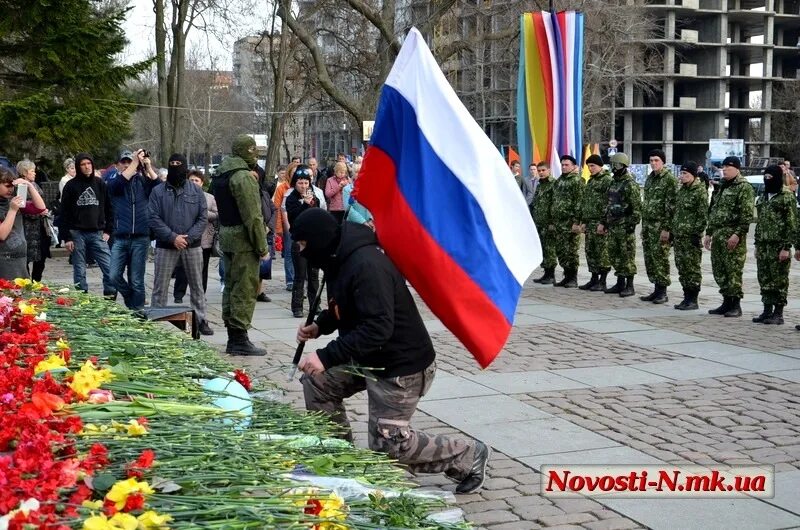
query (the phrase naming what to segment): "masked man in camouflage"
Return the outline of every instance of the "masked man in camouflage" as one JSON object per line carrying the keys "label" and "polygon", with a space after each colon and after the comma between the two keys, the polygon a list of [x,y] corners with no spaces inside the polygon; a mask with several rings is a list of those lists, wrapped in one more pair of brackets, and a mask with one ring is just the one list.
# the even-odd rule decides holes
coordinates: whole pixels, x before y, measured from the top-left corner
{"label": "masked man in camouflage", "polygon": [[533,279],[534,283],[553,284],[555,279],[554,273],[557,263],[554,228],[552,218],[553,192],[554,186],[549,164],[545,162],[539,162],[537,166],[538,182],[531,207],[532,216],[539,235],[543,256],[542,266],[545,273],[539,278]]}
{"label": "masked man in camouflage", "polygon": [[580,243],[579,237],[580,231],[580,211],[583,194],[584,182],[579,173],[576,159],[569,155],[562,155],[561,160],[562,175],[554,182],[554,193],[552,211],[557,258],[564,271],[564,278],[555,286],[571,288],[577,287],[577,275],[579,264],[579,258],[578,254]]}
{"label": "masked man in camouflage", "polygon": [[649,161],[652,170],[645,181],[642,215],[642,243],[645,261],[645,266],[649,281],[655,285],[654,291],[648,295],[639,298],[643,301],[649,301],[659,305],[668,301],[667,288],[670,284],[669,255],[671,240],[670,229],[675,206],[675,196],[677,192],[677,180],[669,169],[664,167],[666,156],[663,151],[658,149],[650,152]]}
{"label": "masked man in camouflage", "polygon": [[262,215],[259,184],[254,169],[257,162],[257,151],[254,139],[247,135],[238,135],[233,142],[232,156],[225,158],[218,168],[212,183],[212,190],[218,205],[220,229],[220,246],[225,273],[225,286],[222,303],[222,315],[228,334],[226,352],[232,355],[266,355],[266,350],[255,346],[250,342],[247,331],[251,324],[259,286],[259,269],[260,261],[268,258],[265,222]]}
{"label": "masked man in camouflage", "polygon": [[764,192],[757,205],[757,223],[755,231],[755,255],[757,262],[757,275],[764,307],[763,312],[752,320],[756,322],[779,325],[784,323],[783,310],[787,302],[791,256],[790,252],[796,233],[796,200],[793,193],[783,185],[784,175],[780,166],[772,165],[766,168],[764,175]]}
{"label": "masked man in camouflage", "polygon": [[610,268],[610,264],[607,246],[607,235],[598,233],[596,228],[605,218],[605,212],[608,202],[608,190],[612,182],[612,175],[603,168],[602,158],[598,155],[590,155],[586,161],[590,175],[584,191],[581,212],[581,223],[580,230],[585,233],[585,251],[588,268],[592,275],[590,281],[578,287],[582,290],[601,291],[606,290],[606,279]]}
{"label": "masked man in camouflage", "polygon": [[712,270],[724,302],[717,308],[709,310],[709,314],[722,315],[729,317],[741,317],[740,299],[743,295],[742,276],[746,255],[746,239],[752,217],[754,198],[753,188],[740,173],[741,163],[737,157],[729,156],[723,160],[722,172],[723,176],[722,182],[712,198],[709,220],[704,243],[706,249],[711,251]]}
{"label": "masked man in camouflage", "polygon": [[706,227],[708,214],[707,193],[705,185],[697,175],[697,162],[687,161],[681,168],[679,179],[680,185],[676,197],[676,205],[671,232],[674,236],[674,246],[675,262],[679,275],[679,280],[683,289],[684,299],[673,307],[679,310],[694,310],[698,309],[697,299],[701,286],[702,237]]}
{"label": "masked man in camouflage", "polygon": [[603,292],[611,294],[617,294],[621,297],[628,297],[635,294],[633,279],[637,271],[636,264],[636,246],[635,229],[641,218],[641,198],[639,186],[628,170],[629,162],[628,156],[621,152],[612,156],[610,160],[612,166],[613,178],[608,190],[608,203],[606,208],[604,221],[596,226],[597,233],[607,235],[609,259],[617,277],[617,283]]}

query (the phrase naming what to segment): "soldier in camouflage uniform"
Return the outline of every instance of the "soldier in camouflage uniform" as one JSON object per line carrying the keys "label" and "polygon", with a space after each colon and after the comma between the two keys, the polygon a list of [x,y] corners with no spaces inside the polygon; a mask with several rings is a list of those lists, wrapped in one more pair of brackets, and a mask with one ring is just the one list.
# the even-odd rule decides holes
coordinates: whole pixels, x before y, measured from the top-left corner
{"label": "soldier in camouflage uniform", "polygon": [[780,166],[773,165],[766,168],[764,176],[764,193],[757,205],[757,223],[755,231],[755,252],[757,263],[757,275],[764,307],[763,312],[758,316],[753,318],[753,322],[780,325],[784,323],[783,310],[787,302],[791,256],[790,252],[796,236],[796,199],[790,189],[784,186],[783,172]]}
{"label": "soldier in camouflage uniform", "polygon": [[741,317],[740,301],[743,294],[742,285],[742,276],[746,255],[746,239],[752,217],[754,197],[753,188],[740,173],[741,163],[737,157],[729,156],[723,160],[723,180],[712,198],[708,225],[704,242],[705,249],[711,250],[712,271],[716,282],[723,297],[723,303],[717,308],[709,310],[709,314],[722,315],[729,317]]}
{"label": "soldier in camouflage uniform", "polygon": [[679,310],[698,310],[697,298],[701,288],[702,237],[706,227],[708,215],[707,190],[705,185],[697,175],[698,165],[692,161],[688,161],[681,167],[680,178],[680,185],[676,197],[676,204],[671,231],[674,236],[674,243],[675,262],[679,275],[679,280],[683,288],[684,299],[673,307]]}
{"label": "soldier in camouflage uniform", "polygon": [[636,250],[635,229],[641,218],[641,200],[640,189],[634,178],[628,171],[629,159],[624,153],[618,152],[610,158],[613,173],[612,182],[608,190],[608,204],[606,208],[604,221],[596,227],[598,234],[606,234],[608,238],[608,250],[611,264],[617,277],[617,283],[603,292],[610,294],[617,294],[621,297],[628,297],[635,294],[633,279],[637,271],[635,258]]}
{"label": "soldier in camouflage uniform", "polygon": [[225,287],[222,300],[222,317],[228,333],[226,352],[233,355],[266,355],[266,350],[255,346],[250,342],[247,331],[252,321],[259,284],[260,261],[269,258],[266,235],[266,229],[261,207],[260,190],[254,171],[257,161],[256,143],[252,137],[243,134],[236,137],[233,143],[232,156],[226,157],[217,169],[211,186],[218,206],[220,227],[220,246],[225,273]]}
{"label": "soldier in camouflage uniform", "polygon": [[586,161],[590,174],[589,179],[584,190],[583,199],[581,207],[581,220],[580,231],[585,233],[585,252],[588,268],[592,275],[590,281],[578,287],[582,290],[601,291],[606,290],[606,279],[610,268],[610,264],[607,246],[607,236],[603,234],[597,234],[596,226],[605,220],[605,212],[608,202],[608,190],[612,181],[612,175],[603,168],[602,158],[598,155],[591,155]]}
{"label": "soldier in camouflage uniform", "polygon": [[673,217],[678,183],[671,171],[664,167],[666,156],[663,151],[658,149],[650,152],[649,159],[652,170],[645,181],[642,217],[642,229],[641,233],[645,264],[648,280],[655,285],[653,293],[639,298],[643,301],[650,301],[656,304],[662,304],[668,301],[667,288],[670,284],[669,256],[671,237],[670,229]]}
{"label": "soldier in camouflage uniform", "polygon": [[539,177],[531,209],[533,219],[538,231],[543,255],[542,267],[545,273],[539,278],[534,279],[534,283],[553,284],[555,280],[555,270],[557,263],[554,228],[552,218],[553,190],[554,185],[549,165],[545,162],[541,162],[536,166]]}
{"label": "soldier in camouflage uniform", "polygon": [[[311,266],[323,269],[328,280],[329,305],[310,326],[301,325],[296,338],[301,342],[337,331],[339,335],[325,346],[305,355],[298,366],[305,373],[301,379],[307,410],[327,412],[343,429],[343,437],[353,441],[343,399],[366,389],[368,400],[368,439],[371,450],[387,453],[414,473],[444,473],[459,482],[456,493],[471,493],[480,488],[484,481],[490,450],[484,443],[456,435],[433,434],[415,430],[409,423],[419,401],[430,389],[436,370],[434,347],[404,278],[387,256],[379,248],[375,234],[368,226],[347,222],[341,228],[331,214],[319,208],[311,208],[299,215],[291,225],[292,237]],[[355,373],[350,364],[360,366],[367,375]]]}
{"label": "soldier in camouflage uniform", "polygon": [[564,278],[555,286],[572,288],[577,287],[577,274],[579,263],[579,256],[580,210],[582,201],[584,182],[579,173],[576,159],[569,155],[562,155],[561,160],[562,175],[554,182],[554,193],[552,211],[557,257],[564,271]]}

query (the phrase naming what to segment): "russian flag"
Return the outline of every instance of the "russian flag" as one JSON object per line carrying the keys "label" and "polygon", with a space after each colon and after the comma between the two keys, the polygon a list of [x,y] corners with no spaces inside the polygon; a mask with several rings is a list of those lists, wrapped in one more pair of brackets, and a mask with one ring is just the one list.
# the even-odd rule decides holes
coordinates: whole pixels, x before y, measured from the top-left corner
{"label": "russian flag", "polygon": [[471,116],[448,83],[418,30],[411,28],[382,90],[373,133],[357,182],[357,199],[373,213],[379,240],[385,251],[435,314],[475,357],[482,368],[488,366],[502,349],[509,335],[523,284],[542,259],[540,242],[524,198],[501,154]]}

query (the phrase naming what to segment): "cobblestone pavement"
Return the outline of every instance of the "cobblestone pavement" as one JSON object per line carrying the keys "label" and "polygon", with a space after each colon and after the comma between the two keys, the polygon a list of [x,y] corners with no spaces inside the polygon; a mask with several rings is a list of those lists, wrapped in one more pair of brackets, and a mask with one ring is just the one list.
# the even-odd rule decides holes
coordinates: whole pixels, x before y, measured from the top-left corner
{"label": "cobblestone pavement", "polygon": [[[438,353],[438,376],[414,419],[415,428],[436,433],[458,433],[482,439],[495,448],[484,489],[480,493],[458,497],[458,504],[475,527],[496,530],[551,528],[625,529],[630,528],[708,529],[749,528],[800,528],[800,335],[790,323],[800,322],[800,281],[793,271],[786,326],[765,326],[749,322],[761,309],[752,251],[745,270],[744,318],[732,319],[709,316],[706,311],[720,302],[711,274],[708,253],[704,253],[704,282],[700,311],[680,312],[671,307],[681,299],[675,268],[669,303],[659,306],[639,301],[638,296],[649,292],[640,250],[636,297],[629,298],[529,284],[523,292],[511,338],[495,362],[486,370],[480,370],[467,352],[426,308],[420,306]],[[541,495],[542,464],[661,464],[768,464],[776,466],[775,498],[769,499],[663,499],[554,498]],[[303,399],[299,383],[285,381],[295,346],[294,337],[299,320],[291,318],[288,293],[282,288],[282,261],[278,260],[275,280],[267,283],[272,303],[258,304],[251,338],[267,346],[271,355],[260,359],[230,359],[259,377],[271,380],[285,390],[285,400],[302,409]],[[223,345],[226,338],[221,323],[219,286],[213,273],[208,292],[209,318],[217,334],[209,339],[211,344]],[[356,396],[347,402],[358,445],[366,446],[366,397]],[[44,277],[53,281],[71,280],[65,258],[50,260]],[[414,477],[418,484],[452,490],[455,485],[441,474]],[[90,269],[91,290],[99,291],[99,274]],[[582,264],[579,281],[589,276]],[[310,342],[309,349],[325,343],[319,340]],[[150,265],[147,283],[152,284]]]}

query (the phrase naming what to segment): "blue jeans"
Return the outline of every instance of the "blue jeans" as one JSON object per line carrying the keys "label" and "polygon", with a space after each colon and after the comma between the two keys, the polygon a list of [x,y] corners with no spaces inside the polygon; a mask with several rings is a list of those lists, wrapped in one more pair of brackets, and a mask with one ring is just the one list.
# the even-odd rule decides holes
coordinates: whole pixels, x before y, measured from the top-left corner
{"label": "blue jeans", "polygon": [[283,231],[283,248],[284,266],[286,282],[287,286],[294,283],[294,266],[292,258],[292,243],[291,234],[287,231]]}
{"label": "blue jeans", "polygon": [[86,255],[89,251],[101,270],[103,278],[103,295],[108,296],[116,296],[116,289],[110,278],[110,253],[108,245],[102,238],[103,233],[99,231],[87,231],[71,230],[70,233],[75,247],[72,253],[73,269],[73,283],[84,292],[88,292],[88,284],[86,278]]}
{"label": "blue jeans", "polygon": [[[111,252],[111,281],[119,293],[123,296],[126,307],[133,310],[138,310],[143,308],[145,304],[145,290],[144,277],[148,251],[150,242],[149,236],[136,236],[128,239],[116,237]],[[126,280],[124,276],[126,266],[128,271]]]}

